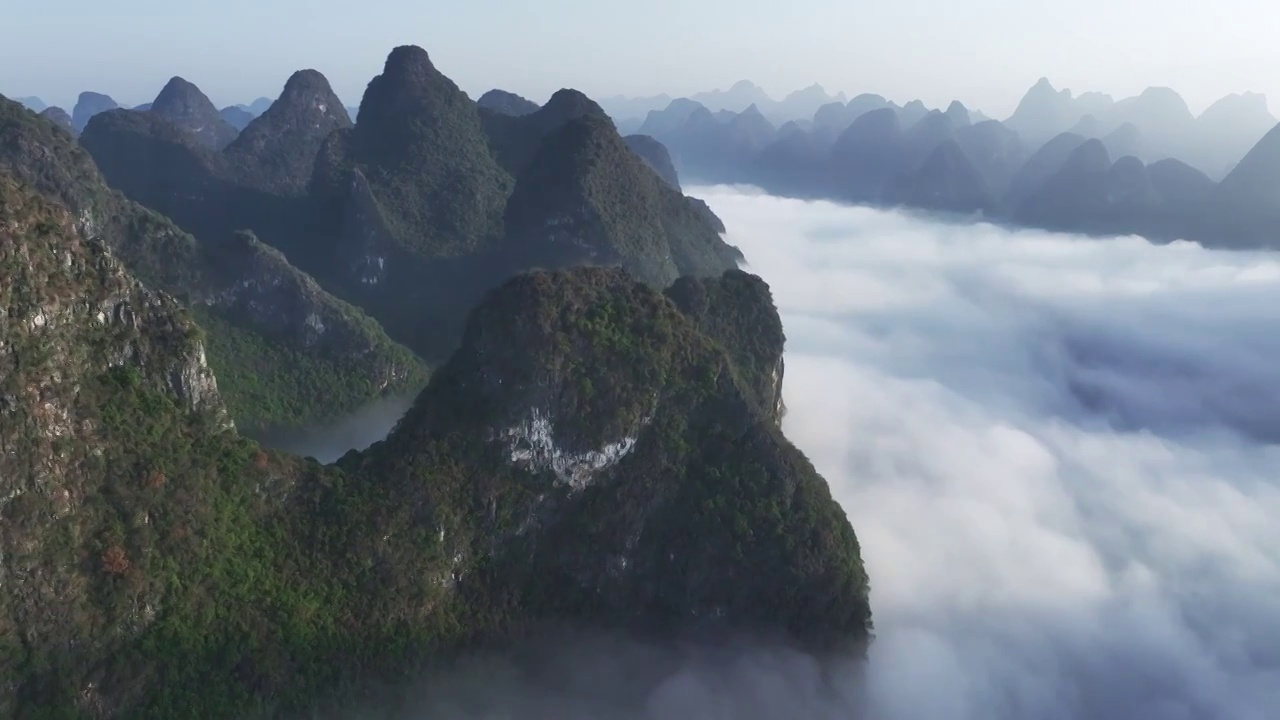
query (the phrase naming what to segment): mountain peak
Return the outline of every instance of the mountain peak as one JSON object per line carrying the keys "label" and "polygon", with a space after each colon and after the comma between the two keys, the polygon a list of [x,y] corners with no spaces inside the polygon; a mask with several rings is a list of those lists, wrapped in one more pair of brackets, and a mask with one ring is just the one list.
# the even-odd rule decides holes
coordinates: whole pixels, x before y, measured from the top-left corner
{"label": "mountain peak", "polygon": [[598,115],[605,115],[603,109],[593,100],[578,90],[565,88],[554,93],[540,110],[550,116],[564,119],[591,114]]}
{"label": "mountain peak", "polygon": [[957,100],[952,101],[945,112],[945,115],[952,121],[953,125],[957,127],[969,125],[971,121],[970,115],[968,110],[964,104]]}
{"label": "mountain peak", "polygon": [[93,116],[104,111],[119,108],[118,104],[108,95],[87,91],[81,93],[72,112],[74,131],[78,133],[82,132],[89,121]]}
{"label": "mountain peak", "polygon": [[425,49],[415,45],[402,45],[394,48],[389,54],[384,66],[384,73],[415,73],[425,71],[437,71]]}
{"label": "mountain peak", "polygon": [[509,251],[525,267],[560,267],[576,265],[622,265],[635,277],[663,287],[679,276],[716,274],[736,266],[732,250],[693,205],[648,168],[618,134],[607,116],[586,115],[571,119],[546,136],[531,161],[520,174],[505,213]]}
{"label": "mountain peak", "polygon": [[737,92],[758,91],[762,89],[752,81],[744,79],[737,82],[730,88],[730,92]]}
{"label": "mountain peak", "polygon": [[175,76],[169,80],[153,102],[149,111],[155,115],[166,119],[195,136],[201,144],[212,149],[220,150],[234,140],[237,134],[234,128],[223,120],[217,108],[199,88],[181,77]]}
{"label": "mountain peak", "polygon": [[292,74],[286,82],[278,101],[291,97],[301,96],[305,97],[317,94],[332,94],[332,89],[326,77],[318,71],[313,69],[303,69]]}
{"label": "mountain peak", "polygon": [[1092,138],[1087,140],[1074,150],[1068,157],[1063,169],[1066,172],[1094,173],[1099,172],[1107,172],[1112,164],[1108,150],[1102,140],[1096,138]]}
{"label": "mountain peak", "polygon": [[1270,117],[1270,113],[1266,95],[1253,92],[1227,94],[1213,103],[1201,115],[1201,120],[1207,117],[1211,118],[1218,114],[1229,115],[1248,115],[1258,117]]}
{"label": "mountain peak", "polygon": [[307,112],[320,115],[342,127],[350,126],[351,122],[340,100],[333,91],[326,77],[316,70],[307,69],[295,72],[287,81],[279,97],[260,117],[279,116],[292,112]]}
{"label": "mountain peak", "polygon": [[74,130],[71,116],[62,108],[55,106],[50,106],[41,111],[39,114],[69,132],[74,132]]}
{"label": "mountain peak", "polygon": [[352,123],[345,108],[334,93],[324,75],[314,70],[300,70],[288,79],[278,99],[260,115],[252,120],[226,150],[227,158],[237,166],[241,181],[259,190],[287,195],[305,193],[321,144],[333,131],[351,127]]}
{"label": "mountain peak", "polygon": [[199,88],[192,83],[179,76],[172,76],[152,103],[153,110],[158,106],[163,107],[181,102],[194,103],[209,100]]}
{"label": "mountain peak", "polygon": [[441,104],[471,104],[469,98],[448,78],[436,69],[425,50],[419,47],[408,45],[393,49],[386,60],[383,72],[370,81],[360,105],[358,124],[377,132],[390,126],[401,126],[413,122],[417,115]]}
{"label": "mountain peak", "polygon": [[478,106],[501,114],[517,117],[530,114],[539,110],[539,105],[517,94],[499,89],[492,89],[482,95],[477,102]]}

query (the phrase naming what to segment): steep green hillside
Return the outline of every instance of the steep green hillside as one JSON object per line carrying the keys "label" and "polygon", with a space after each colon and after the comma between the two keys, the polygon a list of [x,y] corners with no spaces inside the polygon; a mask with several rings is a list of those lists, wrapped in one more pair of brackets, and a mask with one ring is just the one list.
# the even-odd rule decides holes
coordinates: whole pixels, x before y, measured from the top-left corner
{"label": "steep green hillside", "polygon": [[[353,410],[382,395],[410,393],[424,383],[427,369],[409,351],[391,341],[372,320],[355,308],[332,297],[278,254],[250,238],[228,236],[198,241],[165,218],[130,201],[108,187],[91,158],[67,132],[14,103],[0,97],[0,168],[71,209],[81,236],[102,240],[147,285],[169,292],[200,313],[202,319],[218,319],[209,347],[210,362],[220,375],[232,415],[243,429],[251,431],[309,426]],[[97,135],[113,157],[124,155],[134,162],[129,138],[154,128],[163,134],[164,143],[145,145],[157,151],[149,166],[159,166],[173,157],[199,162],[202,150],[187,143],[179,129],[146,113],[116,110],[94,117],[84,139],[92,147]],[[207,176],[194,172],[172,176],[194,178],[188,184],[155,182],[167,192],[208,189]],[[107,133],[118,125],[131,130]]]}

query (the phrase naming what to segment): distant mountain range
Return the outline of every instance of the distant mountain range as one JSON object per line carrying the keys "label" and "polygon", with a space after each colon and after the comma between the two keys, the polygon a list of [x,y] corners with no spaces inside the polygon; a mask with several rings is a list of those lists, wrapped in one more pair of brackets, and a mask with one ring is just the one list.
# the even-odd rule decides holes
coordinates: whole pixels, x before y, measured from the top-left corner
{"label": "distant mountain range", "polygon": [[[1223,199],[1223,194],[1246,193],[1230,174],[1277,123],[1262,95],[1248,93],[1224,97],[1196,117],[1175,90],[1152,87],[1137,96],[1118,100],[1101,93],[1058,90],[1044,77],[1031,87],[1008,119],[995,121],[957,102],[935,110],[916,100],[900,105],[875,94],[862,94],[849,99],[814,84],[776,101],[750,80],[685,98],[616,96],[590,103],[596,113],[611,118],[619,134],[651,137],[662,145],[665,159],[649,164],[667,178],[666,163],[687,182],[751,182],[777,193],[943,210],[1062,229],[1148,233],[1158,238],[1183,237],[1251,245],[1272,241],[1239,201]],[[175,77],[154,102],[135,109],[158,113],[194,135],[209,149],[221,150],[274,104],[269,97],[217,110],[186,81]],[[491,90],[477,101],[490,135],[520,117],[541,118],[539,104],[503,90]],[[69,114],[32,96],[22,101],[78,135],[95,115],[118,106],[110,96],[85,91]],[[1085,198],[1106,185],[1078,189],[1071,203],[1059,196],[1079,184],[1098,180],[1102,159],[1120,184],[1102,197]],[[527,158],[531,146],[518,144],[498,151]],[[1070,159],[1078,149],[1077,162],[1089,158],[1096,172],[1085,173]],[[1244,217],[1223,218],[1227,206]],[[352,119],[360,110],[349,106],[344,112]]]}
{"label": "distant mountain range", "polygon": [[[1002,122],[1015,131],[1031,153],[1060,133],[1071,132],[1104,140],[1115,157],[1131,154],[1149,163],[1174,157],[1219,180],[1278,120],[1269,113],[1265,97],[1256,93],[1233,94],[1223,98],[1195,117],[1182,99],[1170,88],[1151,88],[1136,97],[1117,100],[1103,93],[1087,92],[1075,97],[1069,90],[1056,90],[1047,78],[1042,78],[1028,91],[1013,114]],[[623,132],[653,133],[653,113],[688,116],[694,103],[709,110],[722,123],[752,107],[778,129],[793,122],[797,128],[835,136],[865,112],[890,106],[899,107],[902,123],[912,125],[929,111],[918,99],[899,106],[878,95],[861,94],[848,101],[842,92],[832,96],[817,84],[795,92],[777,101],[752,82],[743,79],[728,90],[705,91],[684,98],[665,95],[637,98],[613,96],[599,102]],[[967,111],[973,124],[993,119],[971,108]]]}
{"label": "distant mountain range", "polygon": [[900,106],[880,96],[866,94],[820,106],[811,117],[777,123],[755,101],[736,113],[714,107],[761,97],[755,85],[739,84],[730,92],[700,95],[715,101],[712,107],[691,98],[675,98],[662,108],[650,110],[635,131],[664,144],[679,175],[686,181],[756,184],[775,194],[921,208],[1054,229],[1099,233],[1139,233],[1158,240],[1188,238],[1217,246],[1280,247],[1273,200],[1280,184],[1269,169],[1280,171],[1280,148],[1274,148],[1277,122],[1260,94],[1229,95],[1195,117],[1174,90],[1156,87],[1121,101],[1099,93],[1071,94],[1042,79],[1028,91],[1012,116],[1003,122],[991,120],[955,101],[944,109],[930,109],[917,100]]}
{"label": "distant mountain range", "polygon": [[[697,93],[687,99],[699,104],[714,112],[718,111],[741,112],[753,105],[772,122],[779,124],[792,120],[811,118],[820,107],[833,102],[844,103],[846,98],[843,92],[831,95],[820,85],[816,84],[791,93],[781,100],[774,100],[762,88],[747,80],[742,80],[733,85],[729,90],[715,90]],[[631,98],[620,96],[603,98],[599,104],[624,128],[630,128],[629,123],[645,118],[650,112],[665,109],[675,99],[667,94],[642,98]]]}

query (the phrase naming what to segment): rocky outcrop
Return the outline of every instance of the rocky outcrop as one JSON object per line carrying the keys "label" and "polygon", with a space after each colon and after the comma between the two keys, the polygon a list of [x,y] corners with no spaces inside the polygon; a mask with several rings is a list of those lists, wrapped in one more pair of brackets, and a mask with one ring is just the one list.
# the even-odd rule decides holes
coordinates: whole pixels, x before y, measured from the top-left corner
{"label": "rocky outcrop", "polygon": [[[42,400],[41,411],[65,417],[68,408],[57,408],[78,385],[118,367],[139,367],[143,383],[170,396],[190,411],[207,413],[225,423],[226,414],[197,329],[173,299],[154,293],[129,276],[103,245],[80,237],[72,214],[37,195],[7,174],[0,176],[0,244],[3,248],[4,306],[8,324],[0,330],[6,357],[0,363],[15,374],[5,380],[10,393],[26,392],[25,399],[11,394],[5,404],[12,413],[22,401]],[[78,345],[88,337],[97,342],[87,355]],[[51,438],[63,433],[54,428],[45,435]]]}

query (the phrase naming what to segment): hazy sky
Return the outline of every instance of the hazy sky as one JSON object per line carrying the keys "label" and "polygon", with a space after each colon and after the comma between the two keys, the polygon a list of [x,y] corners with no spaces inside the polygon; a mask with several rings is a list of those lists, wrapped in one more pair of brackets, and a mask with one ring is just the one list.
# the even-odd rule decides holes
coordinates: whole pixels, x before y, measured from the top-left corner
{"label": "hazy sky", "polygon": [[1037,77],[1048,76],[1060,87],[1101,90],[1123,97],[1152,84],[1177,88],[1196,112],[1224,93],[1254,90],[1280,98],[1280,47],[1274,41],[1280,9],[1272,0],[1071,0],[898,0],[892,3],[837,0],[650,0],[638,3],[563,0],[517,3],[507,0],[366,0],[360,3],[332,0],[226,0],[178,4],[169,0],[60,0],[56,3],[1,0],[7,33],[0,47],[0,94],[37,96],[66,105],[84,88],[107,92],[126,105],[150,100],[171,74],[196,82],[219,106],[276,94],[291,71],[311,66],[327,74],[343,101],[353,106],[393,45],[411,43],[426,47],[439,67],[473,95],[498,85],[540,101],[562,86],[574,86],[592,95],[687,94],[751,78],[776,96],[817,81],[833,91],[877,92],[899,101],[918,97],[935,106],[955,98],[1003,118]]}

